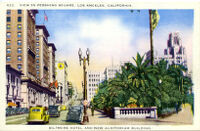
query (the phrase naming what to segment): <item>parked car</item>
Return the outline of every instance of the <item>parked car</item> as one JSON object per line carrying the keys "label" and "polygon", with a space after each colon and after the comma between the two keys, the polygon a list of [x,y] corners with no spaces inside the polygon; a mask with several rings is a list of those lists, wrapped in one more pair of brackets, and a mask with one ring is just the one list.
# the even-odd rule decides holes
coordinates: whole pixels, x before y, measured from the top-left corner
{"label": "parked car", "polygon": [[69,109],[69,113],[68,111],[67,118],[66,117],[67,121],[77,122],[81,122],[83,114],[83,106],[81,105],[77,105],[79,106],[71,106]]}
{"label": "parked car", "polygon": [[49,106],[49,113],[50,117],[56,116],[57,117],[61,116],[60,115],[60,106],[56,105],[53,105]]}
{"label": "parked car", "polygon": [[28,124],[35,123],[49,123],[49,114],[47,108],[38,106],[30,108],[29,113],[29,115],[27,119]]}
{"label": "parked car", "polygon": [[61,105],[61,111],[66,110],[66,105]]}

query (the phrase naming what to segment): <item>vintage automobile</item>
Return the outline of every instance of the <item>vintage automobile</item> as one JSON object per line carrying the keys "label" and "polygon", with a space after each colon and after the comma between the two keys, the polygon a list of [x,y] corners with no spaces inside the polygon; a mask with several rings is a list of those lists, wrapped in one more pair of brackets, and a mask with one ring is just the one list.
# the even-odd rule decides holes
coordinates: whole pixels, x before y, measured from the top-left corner
{"label": "vintage automobile", "polygon": [[63,110],[61,111],[66,110],[66,105],[61,105],[61,110]]}
{"label": "vintage automobile", "polygon": [[60,106],[56,105],[50,105],[49,108],[49,113],[50,117],[55,117],[53,116],[59,117],[60,115]]}
{"label": "vintage automobile", "polygon": [[29,114],[27,120],[28,124],[37,123],[49,123],[49,115],[48,111],[46,107],[37,106],[35,107],[30,108]]}
{"label": "vintage automobile", "polygon": [[66,120],[70,122],[81,122],[83,114],[83,105],[76,105],[78,106],[73,106],[69,107],[69,112],[68,112]]}

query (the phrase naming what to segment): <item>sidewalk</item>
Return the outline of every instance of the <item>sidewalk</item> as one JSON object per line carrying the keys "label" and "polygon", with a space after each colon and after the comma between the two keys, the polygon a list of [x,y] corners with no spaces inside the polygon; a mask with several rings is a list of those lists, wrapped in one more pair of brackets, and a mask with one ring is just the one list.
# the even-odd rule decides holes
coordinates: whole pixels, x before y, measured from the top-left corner
{"label": "sidewalk", "polygon": [[193,122],[193,115],[191,111],[191,106],[187,104],[186,104],[178,114],[174,114],[168,117],[161,119],[160,120],[160,121],[165,122],[176,122],[182,124],[188,124],[186,125],[194,123]]}
{"label": "sidewalk", "polygon": [[127,119],[114,119],[106,116],[102,114],[102,113],[95,110],[94,112],[94,116],[91,115],[91,111],[89,108],[87,111],[89,119],[89,123],[86,124],[89,125],[180,125],[185,124],[187,125],[192,124],[193,118],[193,117],[190,110],[190,106],[186,106],[184,109],[177,114],[174,114],[168,117],[164,118],[160,118],[156,120],[152,119],[135,119],[131,118]]}

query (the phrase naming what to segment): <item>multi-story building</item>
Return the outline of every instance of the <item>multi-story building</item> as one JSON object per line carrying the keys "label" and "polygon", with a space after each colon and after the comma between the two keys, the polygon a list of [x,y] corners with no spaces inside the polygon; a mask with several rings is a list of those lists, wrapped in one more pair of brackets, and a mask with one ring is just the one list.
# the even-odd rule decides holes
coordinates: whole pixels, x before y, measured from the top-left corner
{"label": "multi-story building", "polygon": [[175,33],[170,33],[169,36],[167,43],[167,47],[168,48],[164,49],[164,58],[167,60],[169,64],[173,64],[184,65],[186,68],[187,66],[186,53],[185,49],[182,44],[182,40],[181,40],[179,32],[173,32]]}
{"label": "multi-story building", "polygon": [[38,11],[36,10],[7,10],[7,16],[6,21],[7,19],[6,38],[6,65],[10,65],[13,69],[20,71],[22,71],[23,75],[21,77],[22,84],[21,85],[21,106],[23,107],[27,107],[39,105],[48,106],[51,101],[53,101],[53,100],[55,96],[55,92],[51,89],[48,88],[48,63],[48,51],[48,44],[47,46],[44,50],[46,49],[45,53],[46,57],[43,59],[47,58],[44,62],[43,66],[47,71],[43,74],[47,74],[47,78],[46,78],[41,82],[41,76],[38,77],[36,69],[37,68],[36,63],[37,65],[37,50],[36,45],[37,47],[36,39],[37,41],[36,32],[35,18]]}
{"label": "multi-story building", "polygon": [[36,25],[36,73],[37,79],[39,79],[40,80],[42,85],[46,87],[48,87],[49,81],[49,64],[50,66],[49,60],[49,56],[48,49],[49,51],[48,40],[49,34],[45,26],[43,25]]}
{"label": "multi-story building", "polygon": [[22,75],[21,71],[19,71],[13,68],[9,65],[6,65],[7,82],[6,87],[7,87],[6,91],[6,95],[7,103],[10,103],[11,102],[16,104],[18,106],[16,107],[21,107],[21,75]]}
{"label": "multi-story building", "polygon": [[[177,32],[173,32],[175,33],[170,33],[169,36],[167,43],[167,47],[168,48],[164,49],[164,56],[159,56],[154,54],[154,64],[158,63],[161,59],[165,59],[168,63],[168,64],[172,65],[170,64],[185,65],[183,66],[187,67],[187,61],[185,47],[183,47],[181,37],[180,39],[180,34]],[[150,55],[151,55],[149,50],[146,54],[146,59],[151,59]]]}
{"label": "multi-story building", "polygon": [[68,86],[67,82],[68,76],[67,69],[68,71],[68,66],[66,61],[57,61],[56,64],[56,79],[58,82],[58,88],[56,88],[56,93],[57,103],[63,104],[67,104],[66,103],[68,100]]}
{"label": "multi-story building", "polygon": [[116,66],[109,66],[105,68],[105,73],[104,71],[105,75],[105,79],[108,80],[114,78],[117,72],[121,73],[121,66],[114,65]]}
{"label": "multi-story building", "polygon": [[97,91],[99,85],[104,79],[105,81],[105,77],[103,73],[101,72],[92,71],[88,71],[87,74],[87,99],[89,103],[95,95]]}
{"label": "multi-story building", "polygon": [[54,82],[56,80],[55,71],[55,51],[57,50],[54,44],[52,43],[48,43],[49,49],[48,47],[49,51],[49,79],[50,83]]}
{"label": "multi-story building", "polygon": [[21,71],[24,75],[24,77],[28,77],[34,80],[36,75],[35,68],[35,19],[35,15],[39,12],[36,10],[7,10],[7,16],[6,45],[6,64],[10,65],[15,69]]}
{"label": "multi-story building", "polygon": [[121,73],[121,66],[128,62],[129,61],[124,61],[126,62],[120,62],[120,66],[116,65],[109,66],[105,68],[104,72],[90,71],[87,72],[87,100],[90,102],[93,98],[97,92],[100,82],[101,84],[104,80],[108,80],[114,78],[117,72]]}

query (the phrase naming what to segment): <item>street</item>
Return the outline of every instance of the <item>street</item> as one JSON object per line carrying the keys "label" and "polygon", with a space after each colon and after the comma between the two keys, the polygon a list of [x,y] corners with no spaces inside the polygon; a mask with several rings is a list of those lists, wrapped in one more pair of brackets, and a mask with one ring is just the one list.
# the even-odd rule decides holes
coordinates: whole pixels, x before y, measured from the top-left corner
{"label": "street", "polygon": [[[61,111],[60,116],[61,117],[50,117],[49,122],[48,124],[44,124],[47,125],[78,125],[78,123],[68,122],[66,122],[66,118],[68,110],[64,111]],[[14,124],[19,125],[17,124],[22,125],[28,125],[26,121],[26,116],[27,118],[28,114],[22,114],[24,115],[19,115],[6,117],[6,124]]]}
{"label": "street", "polygon": [[[175,125],[188,124],[192,124],[193,122],[193,116],[190,110],[191,107],[189,105],[185,105],[187,106],[184,106],[182,112],[181,110],[178,114],[174,114],[168,117],[164,118],[158,118],[157,120],[151,119],[115,119],[108,117],[100,112],[96,111],[94,112],[94,116],[91,115],[91,111],[89,108],[87,111],[89,119],[89,123],[84,123],[87,125]],[[49,122],[48,124],[44,124],[47,125],[80,125],[80,123],[71,122],[67,122],[66,119],[68,111],[68,110],[64,111],[61,111],[60,117],[50,117]],[[10,116],[6,117],[6,124],[9,125],[28,125],[26,121],[26,116],[27,118],[28,114],[22,114],[24,115],[20,115]],[[73,106],[79,105],[81,103],[80,100],[78,100],[72,99],[69,104],[70,104]]]}
{"label": "street", "polygon": [[[67,112],[68,114],[68,109],[64,111],[61,111],[60,113],[60,117],[50,117],[49,121],[50,122],[44,125],[79,125],[79,123],[71,122],[66,122]],[[6,118],[6,124],[9,125],[28,125],[26,121],[26,119],[28,116],[28,114],[24,114],[20,115],[8,116]],[[80,103],[81,102],[74,99],[73,99],[72,100],[71,99],[69,103],[71,103],[69,104],[76,106],[74,105],[79,105]]]}

